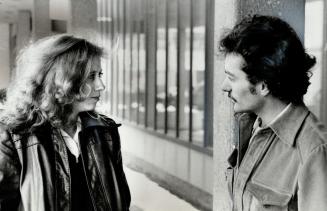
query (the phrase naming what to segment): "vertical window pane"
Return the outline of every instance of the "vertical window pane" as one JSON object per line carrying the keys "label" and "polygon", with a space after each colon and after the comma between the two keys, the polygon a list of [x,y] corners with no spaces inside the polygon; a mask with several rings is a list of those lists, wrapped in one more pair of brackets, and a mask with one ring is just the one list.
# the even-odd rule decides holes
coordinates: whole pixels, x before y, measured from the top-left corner
{"label": "vertical window pane", "polygon": [[137,120],[138,106],[138,23],[137,19],[138,12],[136,11],[138,5],[136,0],[132,0],[130,1],[131,5],[131,12],[130,10],[131,16],[131,48],[132,46],[131,53],[131,120],[134,122],[138,121]]}
{"label": "vertical window pane", "polygon": [[123,117],[124,109],[124,76],[125,78],[124,69],[124,51],[123,29],[124,25],[123,18],[123,0],[119,0],[116,7],[117,9],[117,25],[118,23],[117,30],[117,41],[116,39],[117,45],[117,54],[118,58],[117,59],[118,65],[117,69],[118,81],[118,107],[117,105],[118,111],[118,115],[119,117]]}
{"label": "vertical window pane", "polygon": [[126,106],[125,115],[125,119],[130,119],[130,107],[131,103],[130,101],[130,97],[131,91],[130,93],[131,83],[131,76],[130,72],[131,62],[130,56],[131,52],[131,41],[130,37],[131,31],[131,26],[130,7],[130,0],[124,0],[125,2],[125,23],[126,21],[125,28],[125,46],[124,53],[125,61],[124,65],[125,69],[125,85],[124,83],[125,89],[125,108]]}
{"label": "vertical window pane", "polygon": [[[103,71],[104,75],[103,78],[106,85],[106,88],[103,93],[103,97],[105,102],[103,106],[103,112],[111,112],[110,100],[109,95],[110,91],[110,86],[108,86],[111,82],[110,78],[111,64],[111,60],[109,54],[102,58],[104,65],[103,67],[105,71]],[[102,8],[105,12],[102,21],[104,25],[103,41],[103,45],[104,45],[106,51],[111,51],[110,46],[111,46],[110,33],[112,17],[111,16],[111,10],[110,5],[108,1],[103,1],[104,4]]]}
{"label": "vertical window pane", "polygon": [[189,81],[190,69],[190,54],[191,32],[191,0],[184,0],[180,1],[180,5],[179,16],[180,17],[179,36],[180,55],[179,57],[180,61],[180,65],[179,69],[180,73],[180,80],[179,89],[180,95],[179,106],[180,110],[179,121],[179,136],[181,140],[188,141],[189,139],[190,118],[189,112],[190,114],[190,85]]}
{"label": "vertical window pane", "polygon": [[156,65],[157,73],[157,80],[156,78],[157,83],[156,104],[157,126],[157,130],[164,133],[165,121],[165,87],[166,67],[166,12],[166,0],[157,0],[157,54],[157,61]]}
{"label": "vertical window pane", "polygon": [[192,118],[193,128],[191,129],[192,133],[192,139],[195,144],[203,145],[204,137],[204,82],[205,60],[205,20],[206,0],[192,0],[193,30],[193,51],[192,66],[193,76],[192,80],[193,90],[193,95]]}
{"label": "vertical window pane", "polygon": [[112,96],[111,100],[113,101],[113,114],[118,117],[118,105],[119,101],[118,84],[119,79],[118,60],[118,52],[117,47],[118,49],[118,42],[117,44],[118,38],[118,15],[117,6],[118,0],[112,0],[111,8],[113,20],[112,24],[113,24],[111,41],[112,41],[111,51],[113,55],[112,58],[112,73],[111,77],[112,91]]}
{"label": "vertical window pane", "polygon": [[324,2],[321,0],[315,1],[307,1],[305,5],[305,46],[309,54],[314,55],[316,58],[317,63],[316,64],[311,71],[314,73],[310,79],[311,85],[309,86],[307,94],[303,97],[306,104],[314,114],[315,113],[319,118],[320,114],[320,108],[319,110],[321,94],[322,62],[323,40],[323,27],[317,23],[323,23],[323,14]]}
{"label": "vertical window pane", "polygon": [[114,53],[112,48],[113,44],[114,34],[114,21],[113,4],[113,0],[109,0],[108,2],[107,0],[108,10],[110,14],[110,21],[108,24],[108,31],[109,35],[107,36],[106,37],[107,43],[106,47],[108,50],[109,62],[108,66],[110,71],[108,71],[108,76],[107,74],[108,79],[108,83],[107,85],[108,89],[106,93],[108,101],[108,104],[110,104],[110,112],[112,116],[114,113],[114,103],[115,105],[114,98],[114,71],[113,73],[114,69]]}
{"label": "vertical window pane", "polygon": [[167,92],[167,112],[168,117],[167,121],[168,131],[167,131],[169,135],[175,136],[176,124],[176,111],[177,83],[176,79],[177,73],[177,9],[178,7],[177,0],[168,0],[168,17],[169,15],[168,22],[168,79],[167,83],[168,87]]}
{"label": "vertical window pane", "polygon": [[146,14],[144,8],[146,8],[146,1],[144,0],[138,0],[139,22],[139,32],[138,41],[139,53],[138,51],[139,59],[138,57],[139,63],[139,79],[139,97],[138,95],[139,101],[139,124],[144,125],[145,121],[145,113],[146,101],[145,103],[146,87],[146,39],[145,41],[146,35],[145,29],[146,19]]}
{"label": "vertical window pane", "polygon": [[[105,16],[105,10],[104,12],[105,5],[103,0],[98,0],[97,3],[97,19],[98,35],[100,37],[101,41],[100,40],[100,45],[104,47],[105,45],[104,46],[105,39],[104,41],[105,35],[104,29],[105,23],[103,20]],[[107,68],[106,66],[105,59],[102,59],[101,61],[101,65],[104,70],[106,70],[103,72],[107,72]],[[104,99],[105,101],[104,95],[98,104],[99,105]],[[105,79],[104,82],[105,83],[106,83]]]}
{"label": "vertical window pane", "polygon": [[[111,13],[110,6],[111,8],[110,1],[99,0],[101,1],[98,1],[98,15],[97,19],[99,28],[100,26],[101,46],[103,46],[105,50],[106,51],[111,52],[111,42],[110,37],[111,37],[109,32],[111,28]],[[109,113],[111,108],[110,104],[109,93],[111,92],[109,84],[111,84],[110,79],[111,69],[110,56],[106,55],[102,58],[101,63],[102,67],[104,71],[103,81],[106,87],[106,88],[102,94],[102,96],[101,100],[98,105],[98,109],[99,109],[104,113]]]}

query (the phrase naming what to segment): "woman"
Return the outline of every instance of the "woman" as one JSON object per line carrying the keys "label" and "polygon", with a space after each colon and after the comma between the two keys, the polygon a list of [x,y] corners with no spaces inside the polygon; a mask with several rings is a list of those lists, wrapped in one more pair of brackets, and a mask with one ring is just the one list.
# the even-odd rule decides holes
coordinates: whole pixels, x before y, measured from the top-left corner
{"label": "woman", "polygon": [[5,107],[0,116],[1,125],[0,140],[0,210],[48,211],[57,210],[77,210],[94,211],[101,210],[122,211],[129,210],[130,200],[130,193],[123,169],[120,148],[120,141],[116,122],[102,115],[97,114],[94,110],[101,93],[105,88],[101,78],[102,74],[100,59],[103,54],[102,49],[85,40],[65,35],[59,35],[42,39],[23,50],[17,61],[17,75],[16,80],[8,89]]}

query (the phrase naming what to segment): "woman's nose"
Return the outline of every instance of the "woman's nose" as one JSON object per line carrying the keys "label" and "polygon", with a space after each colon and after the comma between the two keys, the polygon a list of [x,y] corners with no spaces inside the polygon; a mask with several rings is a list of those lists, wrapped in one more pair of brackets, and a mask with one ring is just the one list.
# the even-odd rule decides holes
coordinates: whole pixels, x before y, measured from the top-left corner
{"label": "woman's nose", "polygon": [[99,79],[96,79],[95,84],[95,90],[98,91],[103,91],[105,88],[105,86],[101,78],[97,78]]}

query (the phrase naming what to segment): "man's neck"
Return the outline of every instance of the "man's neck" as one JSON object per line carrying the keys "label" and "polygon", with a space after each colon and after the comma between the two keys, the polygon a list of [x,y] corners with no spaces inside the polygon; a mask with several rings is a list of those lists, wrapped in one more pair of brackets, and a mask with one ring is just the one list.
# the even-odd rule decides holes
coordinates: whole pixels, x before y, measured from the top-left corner
{"label": "man's neck", "polygon": [[261,119],[262,121],[262,125],[265,126],[271,122],[273,120],[287,107],[287,103],[285,103],[275,98],[269,98],[264,104],[261,108],[260,110],[255,112]]}

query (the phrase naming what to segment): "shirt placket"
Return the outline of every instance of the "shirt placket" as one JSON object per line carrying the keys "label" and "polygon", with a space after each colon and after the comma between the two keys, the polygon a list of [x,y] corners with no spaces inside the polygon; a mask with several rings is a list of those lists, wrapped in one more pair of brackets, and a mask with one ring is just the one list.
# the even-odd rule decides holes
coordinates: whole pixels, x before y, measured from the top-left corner
{"label": "shirt placket", "polygon": [[243,159],[239,167],[237,175],[235,182],[234,202],[236,206],[233,209],[239,211],[243,210],[244,203],[248,203],[243,201],[243,196],[246,184],[250,176],[260,159],[262,159],[263,155],[267,150],[273,138],[271,130],[261,130],[252,137],[249,146]]}

